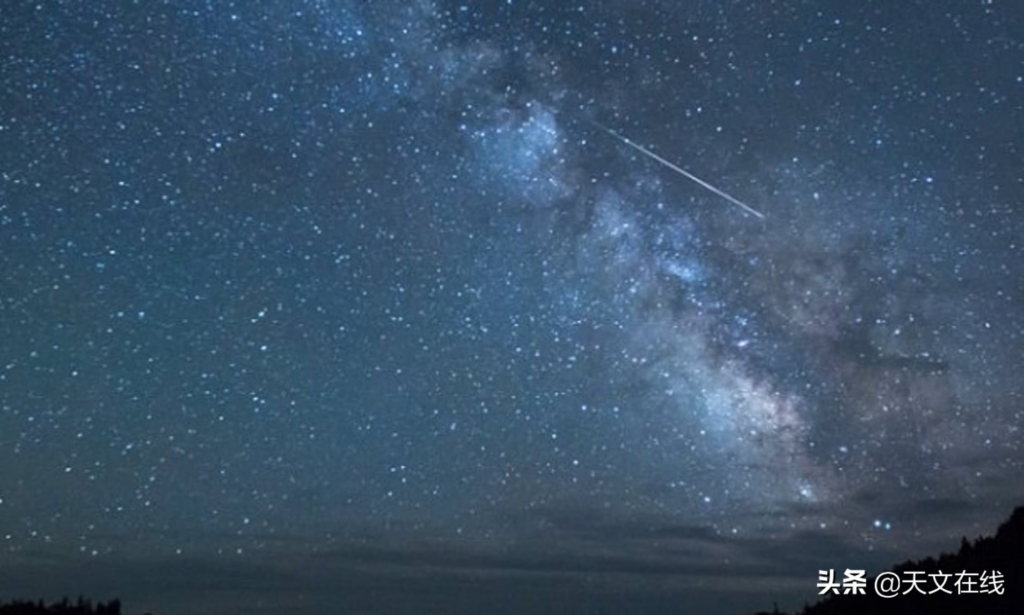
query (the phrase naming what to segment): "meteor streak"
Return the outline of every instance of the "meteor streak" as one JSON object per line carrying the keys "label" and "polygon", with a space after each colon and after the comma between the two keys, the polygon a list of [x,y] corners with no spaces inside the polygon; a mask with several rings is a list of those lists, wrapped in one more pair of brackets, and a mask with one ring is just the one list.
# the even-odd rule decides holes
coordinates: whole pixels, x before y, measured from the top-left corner
{"label": "meteor streak", "polygon": [[646,148],[621,135],[609,128],[598,123],[594,122],[599,128],[618,140],[682,175],[706,189],[727,200],[760,219],[764,219],[765,215],[732,196],[687,171]]}

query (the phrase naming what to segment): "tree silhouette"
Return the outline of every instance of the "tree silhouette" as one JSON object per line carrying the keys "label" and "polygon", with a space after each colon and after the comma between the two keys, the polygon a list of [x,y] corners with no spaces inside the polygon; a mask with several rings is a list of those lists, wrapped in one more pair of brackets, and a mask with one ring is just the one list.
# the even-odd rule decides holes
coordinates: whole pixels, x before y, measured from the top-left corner
{"label": "tree silhouette", "polygon": [[41,598],[38,602],[26,601],[14,601],[0,606],[0,615],[121,615],[121,602],[116,599],[105,603],[99,602],[93,605],[91,601],[80,595],[73,605],[66,596],[60,601],[47,606]]}

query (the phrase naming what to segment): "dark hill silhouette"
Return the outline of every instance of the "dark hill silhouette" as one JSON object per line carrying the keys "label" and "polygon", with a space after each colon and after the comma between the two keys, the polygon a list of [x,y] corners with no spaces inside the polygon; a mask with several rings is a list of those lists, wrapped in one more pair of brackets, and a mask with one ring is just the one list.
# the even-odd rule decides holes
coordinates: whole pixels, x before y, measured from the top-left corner
{"label": "dark hill silhouette", "polygon": [[[888,599],[880,597],[875,590],[875,577],[868,578],[864,595],[830,595],[800,611],[801,615],[848,615],[869,613],[873,615],[1024,615],[1024,507],[1018,507],[1007,521],[1000,526],[994,536],[981,538],[972,543],[964,537],[958,552],[899,564],[890,570],[905,580],[899,595]],[[971,594],[959,595],[956,585],[957,573],[976,573],[999,571],[1002,575],[1003,594]],[[937,587],[930,574],[950,574],[944,586],[953,594],[936,593],[931,595],[921,595],[905,582],[909,571],[923,572],[918,578],[923,581],[921,588],[928,593]],[[844,571],[836,570],[836,582],[842,581]],[[978,590],[980,577],[975,576],[973,589]],[[902,595],[909,587],[912,593]],[[773,615],[768,612],[757,615]],[[783,615],[776,610],[774,615]]]}

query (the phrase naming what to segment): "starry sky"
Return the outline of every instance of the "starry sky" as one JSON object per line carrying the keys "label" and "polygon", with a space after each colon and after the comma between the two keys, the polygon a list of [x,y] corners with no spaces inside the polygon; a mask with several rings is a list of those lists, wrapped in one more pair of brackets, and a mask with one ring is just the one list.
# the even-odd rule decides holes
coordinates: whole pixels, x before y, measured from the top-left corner
{"label": "starry sky", "polygon": [[[960,535],[987,533],[1024,499],[1024,170],[1024,6],[1007,0],[469,2],[317,0],[161,2],[39,2],[5,3],[0,17],[0,597],[121,596],[129,608],[165,614],[259,612],[476,613],[739,613],[813,598],[819,569],[863,566],[874,573],[899,560],[957,547]],[[754,216],[604,131],[604,125],[765,214]]]}

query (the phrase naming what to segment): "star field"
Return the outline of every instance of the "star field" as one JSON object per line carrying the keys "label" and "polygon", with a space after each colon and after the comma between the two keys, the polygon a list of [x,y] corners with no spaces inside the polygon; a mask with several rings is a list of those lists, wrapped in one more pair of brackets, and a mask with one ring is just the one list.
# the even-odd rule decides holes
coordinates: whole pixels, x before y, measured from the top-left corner
{"label": "star field", "polygon": [[[949,546],[968,526],[982,532],[1024,499],[1022,425],[1024,314],[1024,39],[1024,10],[1011,2],[481,2],[297,2],[17,3],[0,10],[0,526],[1,597],[109,591],[153,612],[323,612],[338,600],[387,613],[571,612],[679,612],[684,599],[710,613],[796,605],[812,593],[818,568],[875,567]],[[607,134],[604,125],[765,213],[760,220]]]}

